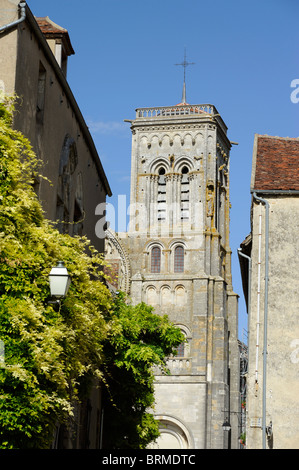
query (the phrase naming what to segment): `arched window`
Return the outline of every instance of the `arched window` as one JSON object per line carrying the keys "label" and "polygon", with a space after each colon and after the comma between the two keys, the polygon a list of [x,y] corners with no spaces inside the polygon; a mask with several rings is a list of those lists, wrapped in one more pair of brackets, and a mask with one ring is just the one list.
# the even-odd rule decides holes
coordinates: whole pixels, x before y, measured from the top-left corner
{"label": "arched window", "polygon": [[158,297],[157,292],[155,287],[151,286],[147,288],[147,303],[150,305],[157,305],[158,303]]}
{"label": "arched window", "polygon": [[151,251],[151,272],[154,273],[160,273],[161,265],[161,249],[158,247],[153,247]]}
{"label": "arched window", "polygon": [[181,332],[185,337],[185,341],[180,344],[177,348],[176,350],[177,352],[177,357],[190,357],[190,350],[191,334],[190,330],[185,326],[181,325],[175,325],[180,328]]}
{"label": "arched window", "polygon": [[184,272],[184,248],[181,246],[176,246],[174,252],[174,272],[178,273],[179,272]]}
{"label": "arched window", "polygon": [[165,220],[166,216],[166,189],[165,174],[165,170],[162,166],[162,168],[160,168],[158,174],[159,174],[158,181],[158,195],[157,199],[158,207],[158,220],[161,221]]}
{"label": "arched window", "polygon": [[188,176],[189,170],[185,165],[182,169],[181,190],[181,220],[188,220],[189,218],[189,178]]}
{"label": "arched window", "polygon": [[185,353],[185,343],[183,342],[176,348],[177,356],[178,357],[184,357]]}

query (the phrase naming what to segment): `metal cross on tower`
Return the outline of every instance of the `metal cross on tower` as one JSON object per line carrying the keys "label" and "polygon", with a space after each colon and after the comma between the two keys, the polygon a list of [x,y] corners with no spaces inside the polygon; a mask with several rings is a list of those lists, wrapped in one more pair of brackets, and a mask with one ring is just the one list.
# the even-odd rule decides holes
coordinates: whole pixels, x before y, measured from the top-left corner
{"label": "metal cross on tower", "polygon": [[184,60],[182,63],[174,64],[177,65],[183,66],[184,70],[184,75],[183,90],[182,99],[182,103],[186,103],[186,86],[185,82],[186,72],[186,67],[190,65],[194,65],[196,63],[187,62],[186,57],[186,49],[185,47],[184,54]]}

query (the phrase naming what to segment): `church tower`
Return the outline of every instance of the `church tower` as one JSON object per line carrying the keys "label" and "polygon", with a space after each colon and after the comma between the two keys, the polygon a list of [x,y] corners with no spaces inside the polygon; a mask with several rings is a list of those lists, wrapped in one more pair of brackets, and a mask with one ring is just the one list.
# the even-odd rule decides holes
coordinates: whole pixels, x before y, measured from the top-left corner
{"label": "church tower", "polygon": [[[160,423],[160,436],[154,447],[162,449],[218,449],[238,446],[239,380],[239,359],[237,333],[237,296],[232,290],[231,267],[231,252],[229,242],[229,155],[231,144],[227,136],[227,127],[214,105],[191,105],[186,103],[186,95],[184,82],[182,102],[173,106],[136,109],[136,119],[131,121],[132,141],[130,220],[128,233],[118,234],[119,243],[127,255],[130,274],[130,296],[134,304],[143,301],[153,306],[157,314],[166,314],[185,334],[186,342],[179,347],[177,356],[169,358],[168,364],[171,374],[166,376],[157,370],[155,385],[156,406],[153,412]],[[230,421],[231,431],[225,431],[222,426],[226,420]]]}

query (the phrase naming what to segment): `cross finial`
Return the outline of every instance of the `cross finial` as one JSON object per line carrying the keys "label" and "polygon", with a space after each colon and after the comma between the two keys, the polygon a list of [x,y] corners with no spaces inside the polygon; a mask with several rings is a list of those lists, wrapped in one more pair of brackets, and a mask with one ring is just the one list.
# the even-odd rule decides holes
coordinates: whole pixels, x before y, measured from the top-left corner
{"label": "cross finial", "polygon": [[186,47],[184,50],[184,60],[182,63],[176,64],[174,65],[178,65],[183,66],[184,70],[184,78],[183,87],[182,102],[185,103],[186,103],[186,85],[185,81],[186,75],[186,67],[195,63],[187,62],[186,57]]}

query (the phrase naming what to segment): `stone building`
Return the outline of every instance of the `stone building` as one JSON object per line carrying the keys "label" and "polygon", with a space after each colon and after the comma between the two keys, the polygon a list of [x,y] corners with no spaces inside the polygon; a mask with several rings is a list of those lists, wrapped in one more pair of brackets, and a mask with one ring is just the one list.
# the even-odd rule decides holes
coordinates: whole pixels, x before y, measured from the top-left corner
{"label": "stone building", "polygon": [[[22,132],[30,141],[36,154],[44,162],[40,172],[48,179],[36,180],[35,187],[47,218],[53,221],[59,221],[58,230],[73,235],[86,235],[98,251],[104,252],[104,240],[95,236],[95,226],[98,219],[95,214],[96,205],[105,203],[107,195],[112,194],[98,154],[87,126],[66,79],[68,57],[74,52],[67,30],[57,25],[48,18],[35,18],[25,2],[14,0],[0,0],[0,91],[7,96],[18,95],[17,104],[13,122],[14,128]],[[54,447],[92,448],[99,447],[100,431],[101,396],[99,390],[94,389],[89,400],[76,410],[76,418],[73,430],[75,438],[58,428]]]}
{"label": "stone building", "polygon": [[[108,234],[106,255],[120,274],[120,280],[135,304],[143,301],[153,306],[158,314],[166,314],[185,334],[186,342],[179,347],[177,356],[169,358],[168,363],[171,375],[167,377],[157,370],[155,378],[156,405],[153,411],[160,424],[161,435],[154,448],[193,449],[238,447],[238,419],[240,410],[239,365],[239,354],[237,338],[237,295],[233,292],[231,274],[231,252],[229,242],[229,156],[231,144],[227,136],[227,128],[214,105],[190,105],[186,103],[184,83],[183,101],[176,106],[136,109],[136,119],[131,121],[132,141],[130,219],[128,233]],[[222,425],[226,419],[230,420],[231,432],[224,431]]]}
{"label": "stone building", "polygon": [[299,246],[298,239],[299,221],[299,139],[256,135],[254,142],[251,184],[252,201],[251,206],[251,232],[242,243],[239,253],[244,292],[248,308],[249,322],[249,356],[247,380],[247,418],[246,445],[247,449],[274,448],[288,449],[299,447],[299,413],[298,400],[299,378],[299,335],[298,308],[299,302],[297,257]]}
{"label": "stone building", "polygon": [[41,179],[36,182],[36,191],[41,201],[47,218],[54,221],[60,220],[60,230],[71,234],[82,234],[87,236],[99,251],[103,251],[104,247],[103,240],[95,236],[95,226],[98,218],[95,214],[95,206],[106,201],[106,195],[111,195],[110,187],[88,128],[66,79],[68,57],[74,53],[68,32],[48,18],[35,18],[24,1],[10,0],[0,0],[0,89],[7,95],[18,95],[17,106],[14,118],[14,127],[22,132],[30,141],[34,150],[43,163],[41,173],[52,182]]}

